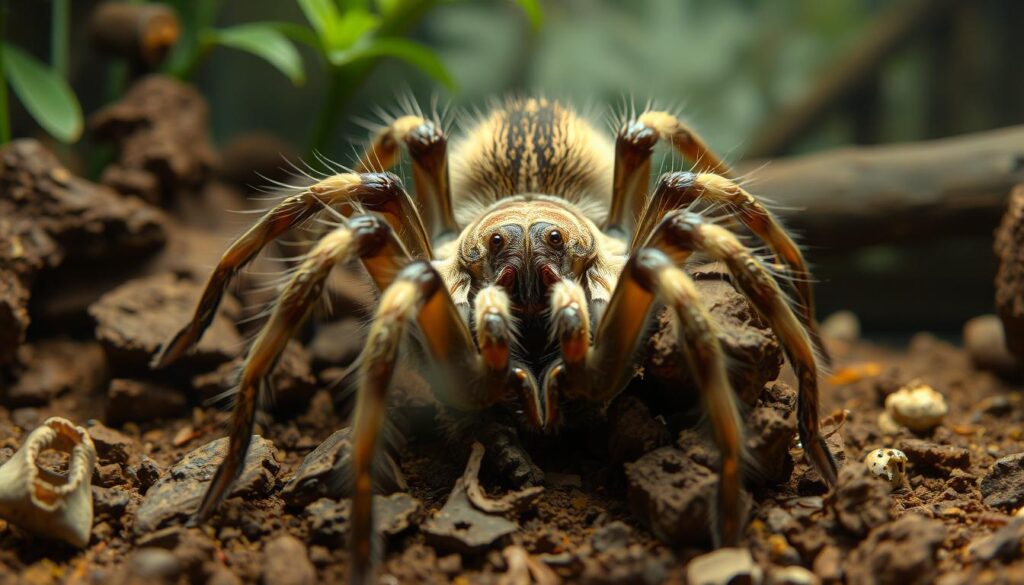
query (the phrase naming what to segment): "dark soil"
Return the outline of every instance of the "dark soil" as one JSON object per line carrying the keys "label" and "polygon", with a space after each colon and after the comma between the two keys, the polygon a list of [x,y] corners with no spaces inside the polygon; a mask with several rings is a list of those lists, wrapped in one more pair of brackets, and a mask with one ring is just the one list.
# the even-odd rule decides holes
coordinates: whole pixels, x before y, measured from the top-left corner
{"label": "dark soil", "polygon": [[[822,390],[823,429],[841,466],[839,487],[831,494],[803,460],[795,436],[795,393],[773,336],[721,273],[711,266],[695,275],[733,362],[732,381],[745,406],[748,450],[756,464],[747,473],[750,514],[742,549],[708,554],[719,455],[708,441],[667,320],[651,338],[638,379],[604,414],[581,411],[561,435],[535,438],[493,421],[465,426],[474,432],[452,441],[450,419],[435,412],[415,372],[399,371],[375,506],[383,539],[382,582],[525,583],[727,583],[1024,583],[1024,519],[1014,515],[1024,503],[1024,406],[1019,387],[975,366],[985,359],[923,333],[903,348],[886,348],[858,339],[850,320],[833,319],[823,327],[835,365]],[[18,141],[0,152],[0,436],[0,465],[12,456],[30,431],[53,414],[87,426],[99,454],[93,480],[95,518],[89,547],[79,551],[0,521],[0,583],[261,583],[268,585],[340,582],[347,574],[348,507],[343,479],[351,449],[346,427],[345,368],[356,358],[363,330],[347,308],[291,344],[274,376],[275,402],[259,420],[258,434],[232,496],[206,527],[185,527],[223,453],[228,412],[209,401],[229,389],[252,326],[243,309],[264,302],[256,269],[225,303],[199,351],[164,372],[149,371],[147,357],[186,320],[209,269],[238,225],[211,210],[245,206],[245,193],[212,170],[217,158],[205,142],[186,153],[181,145],[204,133],[205,107],[197,96],[167,80],[151,77],[93,123],[125,149],[102,186],[74,177],[34,141]],[[878,422],[886,396],[917,379],[942,393],[950,409],[940,426],[926,433],[883,431]],[[901,449],[910,460],[906,480],[895,486],[867,471],[864,456],[880,446]],[[483,443],[482,496],[463,477],[474,439]],[[341,282],[335,307],[365,307],[367,292]],[[179,128],[160,117],[165,109],[184,121]]]}

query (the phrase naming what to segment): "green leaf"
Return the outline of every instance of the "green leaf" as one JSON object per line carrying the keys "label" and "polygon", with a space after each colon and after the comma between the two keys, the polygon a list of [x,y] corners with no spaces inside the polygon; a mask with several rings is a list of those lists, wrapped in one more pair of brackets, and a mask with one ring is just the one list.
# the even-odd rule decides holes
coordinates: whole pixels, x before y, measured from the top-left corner
{"label": "green leaf", "polygon": [[541,28],[544,19],[542,10],[539,0],[515,0],[518,5],[523,9],[527,16],[534,32],[535,32]]}
{"label": "green leaf", "polygon": [[5,70],[12,89],[31,115],[46,132],[63,142],[68,143],[74,142],[81,136],[83,128],[83,119],[81,107],[75,95],[67,82],[40,61],[17,47],[5,43],[3,53]]}
{"label": "green leaf", "polygon": [[455,82],[438,56],[426,46],[400,38],[380,38],[347,50],[329,52],[329,58],[334,67],[340,67],[357,61],[381,57],[396,57],[414,66],[444,85],[450,90],[455,90]]}
{"label": "green leaf", "polygon": [[338,51],[351,48],[366,36],[379,28],[381,21],[379,17],[363,9],[352,9],[344,14],[334,35],[329,40],[329,51]]}
{"label": "green leaf", "polygon": [[319,38],[322,46],[325,51],[331,47],[329,40],[335,36],[341,17],[337,7],[332,0],[298,0],[298,4]]}
{"label": "green leaf", "polygon": [[289,22],[269,22],[264,24],[272,27],[294,41],[302,43],[319,52],[323,50],[316,32],[309,28],[300,24]]}
{"label": "green leaf", "polygon": [[251,23],[213,31],[213,41],[220,45],[244,51],[257,56],[268,62],[291,80],[294,85],[301,85],[306,80],[300,53],[284,34],[268,23]]}

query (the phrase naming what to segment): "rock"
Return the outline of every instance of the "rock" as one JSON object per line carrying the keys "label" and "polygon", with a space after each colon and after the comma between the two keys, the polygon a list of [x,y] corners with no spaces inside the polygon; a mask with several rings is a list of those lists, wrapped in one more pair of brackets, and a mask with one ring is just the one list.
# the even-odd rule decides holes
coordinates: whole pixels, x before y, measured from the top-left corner
{"label": "rock", "polygon": [[[339,501],[322,498],[306,507],[306,516],[310,521],[311,533],[323,542],[331,544],[344,543],[348,536],[348,526],[350,515],[350,500],[346,499]],[[406,493],[395,493],[387,496],[375,495],[373,499],[375,533],[391,536],[399,534],[409,528],[413,516],[418,513],[422,505],[420,501]]]}
{"label": "rock", "polygon": [[182,570],[180,563],[173,553],[160,548],[141,548],[133,552],[126,563],[125,569],[126,577],[129,582],[146,583],[175,583]]}
{"label": "rock", "polygon": [[629,526],[620,521],[614,521],[596,530],[592,537],[592,547],[597,552],[606,552],[615,548],[623,548],[627,546],[632,532]]}
{"label": "rock", "polygon": [[937,552],[946,535],[942,522],[910,513],[893,522],[874,528],[847,558],[845,565],[846,581],[851,585],[922,585],[933,583],[937,575]]}
{"label": "rock", "polygon": [[1021,362],[1007,348],[1005,333],[1002,322],[997,315],[983,315],[969,320],[963,327],[963,344],[975,366],[979,369],[991,371],[1006,377],[1017,377],[1021,373],[1022,367]]}
{"label": "rock", "polygon": [[889,482],[892,488],[896,489],[902,486],[906,477],[906,469],[907,457],[902,451],[895,449],[880,448],[872,451],[867,454],[864,461],[870,472],[874,475],[882,478]]}
{"label": "rock", "polygon": [[129,493],[123,489],[119,488],[107,488],[93,485],[92,490],[93,494],[94,510],[97,515],[104,515],[111,518],[120,518],[124,513],[131,500]]}
{"label": "rock", "polygon": [[618,464],[634,461],[643,455],[659,447],[669,444],[671,440],[668,430],[664,424],[655,419],[647,405],[636,396],[625,394],[615,399],[607,410],[609,429],[608,449],[611,463]]}
{"label": "rock", "polygon": [[1007,456],[996,460],[981,479],[980,488],[984,503],[989,506],[997,508],[1014,509],[1024,504],[1024,452]]}
{"label": "rock", "polygon": [[123,472],[121,465],[116,463],[112,463],[107,465],[98,465],[94,468],[93,477],[93,481],[96,485],[107,488],[122,485],[128,481]]}
{"label": "rock", "polygon": [[1005,562],[1016,560],[1022,556],[1022,543],[1024,543],[1024,517],[1016,516],[1007,524],[993,533],[978,539],[971,543],[968,550],[970,557],[976,561],[986,562],[998,559]]}
{"label": "rock", "polygon": [[[153,531],[175,518],[190,516],[196,512],[207,487],[227,451],[228,438],[224,437],[211,442],[187,454],[150,488],[138,511],[134,528],[136,534],[140,535]],[[259,436],[254,436],[241,473],[234,483],[230,496],[262,497],[266,495],[273,486],[279,468],[273,443]]]}
{"label": "rock", "polygon": [[115,379],[110,382],[105,418],[106,422],[113,425],[120,425],[126,422],[143,422],[180,416],[188,411],[188,404],[184,395],[172,388],[153,382],[141,380]]}
{"label": "rock", "polygon": [[[15,360],[19,346],[25,341],[25,334],[30,324],[30,320],[27,308],[30,296],[28,287],[21,282],[14,273],[0,268],[0,365],[7,364]],[[0,233],[0,243],[9,239]]]}
{"label": "rock", "polygon": [[139,459],[138,464],[129,467],[127,471],[130,478],[133,480],[141,494],[145,494],[152,485],[154,485],[161,475],[161,470],[154,460],[143,454]]}
{"label": "rock", "polygon": [[760,567],[755,562],[748,549],[742,548],[721,548],[691,560],[686,569],[687,581],[688,585],[759,585],[763,578],[763,573]]}
{"label": "rock", "polygon": [[890,486],[889,482],[872,474],[866,467],[848,466],[840,470],[839,478],[832,504],[837,520],[841,526],[854,535],[861,536],[867,534],[870,530],[887,522],[890,517]]}
{"label": "rock", "polygon": [[[106,294],[89,308],[89,313],[96,322],[96,337],[103,345],[114,373],[148,372],[149,361],[158,348],[175,334],[179,328],[189,321],[202,289],[201,285],[178,279],[172,274],[161,274],[131,281]],[[214,320],[193,352],[184,356],[169,368],[173,371],[186,371],[192,373],[210,370],[234,358],[244,343],[232,323],[231,316],[237,315],[238,305],[226,299]]]}
{"label": "rock", "polygon": [[361,352],[365,344],[367,328],[360,319],[348,318],[318,327],[309,348],[313,358],[313,365],[318,371],[329,367],[344,367],[350,365]]}
{"label": "rock", "polygon": [[800,566],[795,565],[782,568],[773,569],[769,575],[768,581],[768,585],[820,585],[821,581],[817,575],[805,568]]}
{"label": "rock", "polygon": [[861,328],[859,319],[856,314],[851,311],[843,310],[831,314],[822,321],[819,328],[821,336],[826,339],[847,343],[851,343],[856,341],[860,338]]}
{"label": "rock", "polygon": [[764,484],[771,484],[786,481],[792,472],[794,462],[789,449],[797,430],[796,416],[797,394],[795,390],[782,382],[774,382],[767,385],[753,408],[745,416],[747,451],[753,460],[757,462],[756,471],[750,474],[747,479]]}
{"label": "rock", "polygon": [[582,558],[583,570],[580,581],[584,585],[616,585],[620,584],[655,585],[665,583],[668,577],[668,568],[675,562],[671,554],[664,550],[649,550],[637,543],[610,549],[604,552]]}
{"label": "rock", "polygon": [[885,411],[895,423],[902,425],[913,431],[923,432],[928,431],[941,423],[948,410],[944,397],[938,392],[929,386],[916,381],[885,397]]}
{"label": "rock", "polygon": [[1000,225],[995,232],[994,250],[998,260],[998,267],[995,279],[995,303],[997,312],[1003,324],[1007,349],[1019,359],[1024,359],[1024,186],[1018,185],[1010,194],[1008,207]]}
{"label": "rock", "polygon": [[483,513],[475,508],[468,498],[464,489],[457,488],[453,491],[448,500],[439,512],[421,525],[421,530],[426,536],[428,544],[442,551],[466,553],[479,553],[491,547],[500,546],[517,530],[517,524],[500,516]]}
{"label": "rock", "polygon": [[308,553],[304,544],[293,536],[287,535],[281,535],[270,541],[264,548],[263,585],[311,585],[317,582],[317,576],[315,568],[309,559]]}
{"label": "rock", "polygon": [[204,99],[196,89],[173,78],[159,75],[150,75],[134,83],[118,102],[107,106],[91,117],[90,126],[98,138],[114,142],[118,151],[118,159],[104,170],[102,182],[123,193],[137,195],[152,203],[168,203],[175,194],[182,190],[194,189],[206,180],[217,162],[215,153],[209,141],[208,110]]}
{"label": "rock", "polygon": [[709,512],[715,506],[717,477],[711,470],[692,459],[686,452],[671,446],[666,446],[650,452],[635,462],[625,464],[625,471],[628,483],[627,501],[633,514],[650,529],[653,534],[666,543],[678,547],[709,542],[710,538]]}
{"label": "rock", "polygon": [[503,483],[515,489],[543,485],[545,481],[545,473],[534,462],[522,444],[516,430],[509,425],[496,421],[488,421],[474,431],[473,436],[485,446],[487,455],[482,462],[485,467],[493,476],[500,478]]}
{"label": "rock", "polygon": [[813,573],[818,576],[826,583],[840,583],[843,578],[842,560],[844,556],[840,549],[833,545],[826,545],[816,556],[813,563]]}
{"label": "rock", "polygon": [[942,474],[947,474],[953,469],[969,469],[971,464],[970,451],[967,449],[950,445],[941,445],[918,439],[902,439],[898,444],[901,450],[905,453],[916,470],[938,472]]}
{"label": "rock", "polygon": [[[290,340],[287,345],[272,373],[270,386],[273,390],[273,402],[276,412],[293,412],[305,410],[318,388],[317,381],[312,371],[310,354],[298,341]],[[193,378],[192,383],[203,402],[211,401],[236,388],[244,359],[242,355],[223,364],[213,372],[201,374]]]}
{"label": "rock", "polygon": [[[782,365],[782,354],[779,344],[767,324],[733,286],[727,273],[716,265],[701,268],[692,275],[701,294],[703,303],[708,309],[718,326],[719,339],[729,360],[729,377],[734,389],[742,402],[751,405],[756,401],[766,383],[777,378]],[[695,404],[700,394],[692,387],[692,379],[683,353],[678,346],[678,337],[674,323],[666,311],[657,317],[658,326],[648,340],[643,362],[644,374],[664,386],[666,395],[673,397],[689,397]]]}
{"label": "rock", "polygon": [[[339,499],[350,495],[344,488],[349,482],[340,479],[350,474],[352,449],[351,436],[351,427],[346,427],[335,432],[305,457],[293,476],[284,486],[281,495],[287,504],[296,507],[303,507],[321,498]],[[387,494],[407,490],[408,488],[404,475],[392,456],[393,449],[387,449],[380,452],[381,462],[374,475],[374,493]]]}
{"label": "rock", "polygon": [[83,342],[66,339],[53,339],[43,341],[22,348],[21,361],[27,364],[27,369],[20,374],[16,383],[7,389],[4,402],[12,407],[47,405],[53,398],[74,390],[87,396],[104,385],[107,379],[107,368],[105,355],[100,344],[90,341]]}
{"label": "rock", "polygon": [[134,440],[121,432],[111,429],[95,419],[87,422],[87,431],[92,439],[97,451],[99,463],[104,464],[115,463],[126,464],[136,447]]}

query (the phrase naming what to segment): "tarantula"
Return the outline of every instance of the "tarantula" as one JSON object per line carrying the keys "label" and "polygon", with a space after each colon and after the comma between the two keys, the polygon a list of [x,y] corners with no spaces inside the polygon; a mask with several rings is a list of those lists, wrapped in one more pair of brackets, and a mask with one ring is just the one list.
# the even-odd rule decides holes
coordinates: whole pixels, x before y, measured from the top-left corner
{"label": "tarantula", "polygon": [[[320,298],[329,272],[338,264],[359,258],[380,294],[358,369],[357,401],[353,415],[353,574],[358,581],[370,577],[372,458],[385,413],[386,396],[401,344],[407,340],[418,348],[435,397],[447,410],[470,413],[517,401],[529,427],[548,432],[560,425],[566,401],[608,402],[623,390],[634,374],[634,357],[656,309],[666,306],[676,321],[682,350],[699,389],[722,458],[715,531],[717,544],[735,545],[744,521],[740,503],[742,442],[741,420],[715,327],[686,269],[695,253],[724,263],[737,287],[774,329],[799,380],[798,432],[806,457],[830,487],[836,482],[836,464],[819,431],[817,343],[810,278],[801,251],[763,204],[729,177],[730,170],[689,127],[668,112],[648,110],[624,119],[613,142],[567,105],[544,99],[509,99],[481,117],[452,150],[450,175],[447,140],[437,120],[417,115],[398,116],[377,132],[353,171],[330,176],[282,200],[230,246],[209,279],[193,318],[154,358],[154,367],[166,365],[193,347],[212,320],[230,278],[275,238],[331,207],[342,220],[316,243],[285,286],[245,359],[230,430],[230,449],[203,499],[196,519],[205,521],[227,495],[249,448],[258,398],[284,348]],[[691,172],[666,172],[648,196],[653,148],[661,140],[694,165]],[[733,232],[709,218],[715,214],[736,220],[766,244],[775,260],[771,265],[747,248]],[[416,198],[408,195],[398,177],[388,172],[405,149],[411,159]],[[786,275],[796,313],[775,277]],[[696,202],[716,213],[693,213]]]}

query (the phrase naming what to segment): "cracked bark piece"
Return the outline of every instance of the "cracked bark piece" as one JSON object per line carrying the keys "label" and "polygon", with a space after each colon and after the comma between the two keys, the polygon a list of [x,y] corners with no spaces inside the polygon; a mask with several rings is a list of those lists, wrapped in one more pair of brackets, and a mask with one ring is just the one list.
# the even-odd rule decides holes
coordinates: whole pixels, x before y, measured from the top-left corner
{"label": "cracked bark piece", "polygon": [[[345,478],[350,473],[352,448],[351,437],[352,431],[350,426],[335,432],[305,457],[293,476],[286,483],[281,494],[286,503],[295,507],[304,507],[321,498],[339,499],[350,495]],[[374,475],[374,492],[380,494],[389,494],[409,489],[403,473],[391,454],[395,450],[389,449],[381,454],[382,460]]]}
{"label": "cracked bark piece", "polygon": [[[137,535],[149,533],[173,520],[190,516],[196,512],[207,487],[226,454],[228,442],[226,437],[211,442],[189,453],[169,470],[149,489],[136,517],[134,530]],[[257,435],[253,439],[241,473],[234,483],[230,496],[262,497],[269,493],[274,484],[279,468],[275,448],[271,442]]]}
{"label": "cracked bark piece", "polygon": [[[337,543],[344,542],[348,535],[348,528],[350,516],[350,503],[348,499],[337,501],[323,497],[306,507],[305,515],[310,521],[311,533],[320,540],[329,543]],[[412,519],[420,510],[422,506],[421,501],[406,493],[401,492],[388,495],[375,495],[373,499],[375,532],[391,536],[399,534],[410,527]]]}
{"label": "cracked bark piece", "polygon": [[1024,453],[1017,453],[996,460],[981,479],[980,488],[984,503],[989,506],[997,508],[1014,509],[1024,504]]}
{"label": "cracked bark piece", "polygon": [[[89,308],[89,313],[96,323],[96,337],[103,345],[114,374],[148,372],[148,364],[155,351],[190,319],[201,290],[201,285],[189,281],[181,280],[170,274],[160,274],[131,281],[106,294]],[[244,345],[243,341],[232,322],[238,305],[230,301],[224,304],[193,352],[185,355],[168,370],[193,373],[210,370],[235,357]]]}

